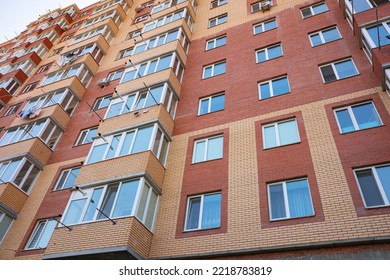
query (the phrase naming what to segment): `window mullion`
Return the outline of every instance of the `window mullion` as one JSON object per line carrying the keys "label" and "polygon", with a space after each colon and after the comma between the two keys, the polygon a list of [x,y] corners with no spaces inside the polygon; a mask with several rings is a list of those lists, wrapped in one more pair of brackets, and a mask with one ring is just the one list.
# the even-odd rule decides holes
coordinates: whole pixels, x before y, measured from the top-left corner
{"label": "window mullion", "polygon": [[123,145],[126,134],[126,132],[125,132],[121,134],[121,137],[118,143],[117,150],[116,149],[114,157],[118,157],[120,153],[121,149]]}
{"label": "window mullion", "polygon": [[[131,143],[129,150],[129,154],[132,154],[132,150],[134,145],[135,140],[138,134],[138,128],[134,130],[134,133]],[[128,132],[130,133],[133,131]]]}
{"label": "window mullion", "polygon": [[279,127],[278,123],[275,123],[275,133],[277,147],[278,145],[279,147],[281,142],[280,139]]}
{"label": "window mullion", "polygon": [[[152,191],[152,187],[149,186],[148,194],[147,197],[145,205],[144,212],[142,218],[142,223],[145,223],[146,217],[147,217],[148,209],[150,202],[151,195]],[[145,187],[147,186],[145,183]]]}
{"label": "window mullion", "polygon": [[349,115],[350,115],[352,122],[354,126],[355,130],[360,130],[359,125],[358,127],[358,123],[355,117],[351,106],[349,107],[347,107]]}
{"label": "window mullion", "polygon": [[337,80],[341,79],[340,78],[336,68],[335,63],[333,63],[331,64],[332,68],[332,69],[335,75]]}
{"label": "window mullion", "polygon": [[208,147],[208,145],[209,139],[206,139],[205,142],[205,146],[203,158],[205,158],[202,160],[207,161]]}
{"label": "window mullion", "polygon": [[285,182],[283,182],[283,192],[285,204],[286,214],[287,218],[291,218],[290,213],[288,198],[287,191],[287,183]]}
{"label": "window mullion", "polygon": [[[13,173],[10,177],[9,181],[12,182],[14,181],[17,176],[17,175],[20,171],[26,162],[28,160],[25,158],[24,157],[16,168]],[[11,161],[10,162],[11,164]]]}
{"label": "window mullion", "polygon": [[22,188],[22,187],[27,179],[30,173],[34,167],[34,163],[33,165],[32,163],[25,175],[23,179],[19,185],[20,187],[21,190]]}
{"label": "window mullion", "polygon": [[325,39],[323,35],[323,32],[321,31],[318,33],[320,37],[322,43],[326,43]]}
{"label": "window mullion", "polygon": [[118,188],[118,189],[113,202],[112,207],[110,210],[110,212],[108,216],[111,218],[114,210],[116,206],[116,203],[118,199],[122,186],[122,182],[120,182]]}
{"label": "window mullion", "polygon": [[204,200],[204,195],[200,196],[201,198],[201,200],[199,212],[198,227],[197,229],[202,229],[202,218],[203,214]]}
{"label": "window mullion", "polygon": [[131,211],[131,216],[135,216],[137,211],[139,207],[139,205],[141,198],[143,189],[145,185],[145,181],[144,177],[142,177],[139,182],[137,187],[137,191],[136,193],[133,207]]}

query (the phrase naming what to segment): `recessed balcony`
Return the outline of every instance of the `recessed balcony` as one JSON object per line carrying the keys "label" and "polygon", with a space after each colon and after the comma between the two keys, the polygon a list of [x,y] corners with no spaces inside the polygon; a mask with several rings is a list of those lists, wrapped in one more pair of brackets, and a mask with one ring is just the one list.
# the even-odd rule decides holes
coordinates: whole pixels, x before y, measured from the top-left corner
{"label": "recessed balcony", "polygon": [[19,214],[23,207],[28,197],[28,195],[10,182],[6,182],[8,183],[0,183],[0,209],[2,208],[8,210],[8,212],[10,212],[15,215]]}

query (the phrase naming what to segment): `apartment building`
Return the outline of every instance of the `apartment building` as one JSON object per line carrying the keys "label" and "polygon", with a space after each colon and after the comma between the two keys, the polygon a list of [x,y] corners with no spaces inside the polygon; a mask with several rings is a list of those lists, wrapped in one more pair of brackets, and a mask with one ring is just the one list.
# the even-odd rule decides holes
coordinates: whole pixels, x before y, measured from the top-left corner
{"label": "apartment building", "polygon": [[175,0],[165,1],[127,0],[103,0],[82,9],[74,5],[49,12],[30,24],[19,36],[0,45],[0,259],[390,259],[390,3],[383,0],[268,1],[248,0]]}

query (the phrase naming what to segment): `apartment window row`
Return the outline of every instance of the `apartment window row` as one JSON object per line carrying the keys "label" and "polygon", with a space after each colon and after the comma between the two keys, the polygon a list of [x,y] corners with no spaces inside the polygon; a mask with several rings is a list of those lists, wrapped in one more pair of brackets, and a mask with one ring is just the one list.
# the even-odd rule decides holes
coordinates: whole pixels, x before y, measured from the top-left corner
{"label": "apartment window row", "polygon": [[116,98],[111,100],[109,107],[106,114],[105,118],[110,118],[136,110],[142,109],[159,104],[163,104],[170,116],[174,118],[175,113],[178,100],[175,94],[171,89],[167,83],[155,86],[143,89],[136,92],[132,92],[127,95]]}
{"label": "apartment window row", "polygon": [[215,1],[211,1],[210,8],[212,9],[223,5],[228,3],[228,0],[213,0]]}
{"label": "apartment window row", "polygon": [[70,63],[83,56],[87,54],[91,54],[91,55],[95,60],[99,64],[102,59],[104,55],[104,54],[98,45],[98,44],[94,43],[74,50],[70,52],[68,52],[62,55],[57,64],[61,66],[61,67],[65,66]]}
{"label": "apartment window row", "polygon": [[31,162],[26,158],[21,158],[17,159],[14,159],[2,162],[0,162],[0,184],[3,183],[10,182],[23,191],[29,193],[35,181],[38,176],[40,170]]}
{"label": "apartment window row", "polygon": [[189,46],[189,41],[185,33],[181,27],[180,29],[174,30],[150,39],[146,40],[142,40],[142,42],[136,44],[134,47],[124,50],[119,53],[118,58],[121,58],[140,53],[149,50],[176,40],[180,41],[182,46],[187,54]]}
{"label": "apartment window row", "polygon": [[89,164],[117,157],[142,152],[149,150],[153,152],[163,165],[165,164],[166,157],[169,144],[169,140],[160,127],[156,124],[150,125],[133,129],[133,130],[124,132],[119,134],[101,137],[95,140],[88,156],[86,163]]}
{"label": "apartment window row", "polygon": [[93,76],[91,72],[85,64],[79,64],[66,69],[55,72],[45,76],[44,80],[41,85],[42,86],[43,86],[62,80],[69,78],[75,75],[86,88],[91,80],[92,80]]}
{"label": "apartment window row", "polygon": [[113,37],[112,33],[108,26],[103,26],[85,33],[79,35],[74,38],[71,44],[75,44],[88,39],[97,35],[102,35],[106,40],[109,43]]}
{"label": "apartment window row", "polygon": [[86,21],[84,25],[84,28],[88,27],[103,21],[109,18],[112,18],[114,22],[118,27],[122,21],[122,19],[116,10],[112,10],[114,11],[111,11],[99,16]]}
{"label": "apartment window row", "polygon": [[75,146],[77,146],[90,143],[93,142],[93,137],[95,137],[97,132],[98,127],[93,127],[81,131],[79,136],[76,142]]}
{"label": "apartment window row", "polygon": [[202,77],[204,79],[219,75],[226,73],[226,60],[222,60],[224,61],[217,62],[213,64],[208,65],[203,68],[203,72]]}
{"label": "apartment window row", "polygon": [[184,19],[191,30],[192,29],[193,19],[192,19],[190,14],[187,9],[184,9],[173,13],[151,21],[151,22],[145,24],[145,25],[142,32],[146,32],[164,25],[169,24],[169,23],[180,19]]}
{"label": "apartment window row", "polygon": [[54,149],[55,145],[59,139],[62,132],[61,128],[57,125],[49,118],[48,119],[40,120],[26,124],[26,125],[8,129],[1,139],[0,142],[0,146],[2,146],[22,141],[36,137],[38,137],[52,149]]}
{"label": "apartment window row", "polygon": [[12,78],[10,78],[0,81],[0,88],[2,88],[8,92],[11,95],[15,94],[15,92],[19,89],[20,85],[20,83],[15,79],[11,77]]}
{"label": "apartment window row", "polygon": [[208,27],[210,28],[227,22],[228,20],[228,16],[227,14],[223,14],[223,15],[218,16],[211,19],[209,21]]}
{"label": "apartment window row", "polygon": [[213,49],[226,45],[226,35],[223,35],[216,38],[211,39],[206,41],[206,51],[209,50]]}
{"label": "apartment window row", "polygon": [[154,59],[137,65],[134,65],[125,70],[120,83],[124,83],[150,74],[170,68],[172,69],[181,82],[183,76],[184,68],[176,53],[171,54]]}
{"label": "apartment window row", "polygon": [[98,7],[94,10],[92,14],[95,14],[107,9],[114,6],[114,5],[121,4],[121,5],[126,11],[125,6],[127,6],[127,1],[125,0],[115,0],[110,2],[109,2]]}
{"label": "apartment window row", "polygon": [[67,169],[62,171],[60,176],[54,188],[56,190],[68,189],[74,186],[76,180],[80,171],[80,167],[75,167],[73,168]]}
{"label": "apartment window row", "polygon": [[96,100],[94,103],[93,108],[94,111],[97,110],[101,109],[106,108],[108,107],[112,98],[112,94],[110,94],[105,96],[104,96],[97,99]]}
{"label": "apartment window row", "polygon": [[27,114],[30,112],[45,108],[53,105],[58,104],[70,115],[72,114],[79,101],[77,97],[73,93],[70,89],[63,89],[29,100],[25,107],[21,113],[22,117],[24,113]]}
{"label": "apartment window row", "polygon": [[302,17],[305,19],[313,16],[319,14],[323,13],[329,10],[325,2],[321,2],[301,9]]}

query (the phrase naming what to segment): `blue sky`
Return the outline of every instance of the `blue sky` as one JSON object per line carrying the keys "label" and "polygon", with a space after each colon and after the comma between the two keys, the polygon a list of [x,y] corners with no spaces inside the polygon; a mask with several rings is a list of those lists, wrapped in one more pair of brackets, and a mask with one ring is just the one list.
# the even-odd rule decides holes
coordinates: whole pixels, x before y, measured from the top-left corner
{"label": "blue sky", "polygon": [[41,15],[46,13],[50,10],[54,10],[60,7],[65,7],[74,3],[78,5],[79,8],[83,8],[100,0],[0,0],[1,5],[0,14],[0,43],[6,41],[6,38],[11,39],[15,37],[24,30],[29,23],[37,19]]}

